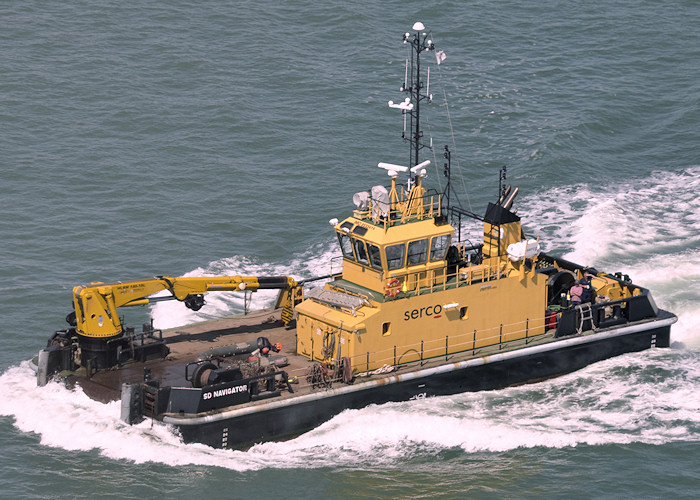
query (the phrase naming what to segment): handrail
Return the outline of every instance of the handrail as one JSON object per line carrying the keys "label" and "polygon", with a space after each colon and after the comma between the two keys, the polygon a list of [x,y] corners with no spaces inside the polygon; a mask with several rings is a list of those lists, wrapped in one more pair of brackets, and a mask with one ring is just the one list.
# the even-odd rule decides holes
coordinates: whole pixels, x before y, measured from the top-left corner
{"label": "handrail", "polygon": [[[455,356],[466,355],[470,357],[478,357],[482,351],[495,349],[502,350],[514,342],[523,342],[527,344],[548,334],[546,330],[542,334],[532,335],[531,331],[543,327],[546,323],[546,315],[542,317],[508,324],[504,324],[484,330],[468,332],[463,334],[431,340],[422,340],[401,345],[395,345],[390,348],[375,352],[358,354],[350,358],[351,366],[356,367],[362,372],[369,372],[369,365],[387,365],[393,369],[403,366],[421,365],[444,356],[446,360]],[[336,369],[328,369],[329,373],[334,374],[326,382],[331,383],[341,381],[340,359],[333,355],[326,364]],[[302,381],[307,377],[307,369],[289,371],[290,377],[296,377],[301,385],[305,385]],[[415,356],[416,360],[406,361],[400,360],[406,356]],[[482,336],[484,332],[491,332],[487,337]],[[509,338],[517,335],[516,339]]]}
{"label": "handrail", "polygon": [[405,223],[418,220],[433,218],[442,213],[441,195],[433,189],[427,190],[422,196],[416,199],[422,201],[419,205],[423,208],[414,212],[408,212],[409,207],[407,205],[410,200],[406,197],[403,189],[401,189],[401,195],[398,201],[398,208],[390,209],[385,216],[380,216],[381,210],[374,210],[374,204],[380,202],[370,197],[368,201],[367,207],[361,210],[355,210],[355,216],[362,219],[372,220],[373,223],[382,226],[384,229],[397,223]]}
{"label": "handrail", "polygon": [[[356,367],[359,372],[354,375],[371,375],[369,366],[387,366],[390,371],[403,367],[420,366],[437,360],[444,356],[445,362],[456,356],[472,359],[497,350],[501,351],[513,346],[530,343],[553,335],[552,330],[546,329],[546,315],[535,318],[528,318],[523,321],[501,324],[482,330],[447,336],[439,339],[417,341],[401,345],[396,345],[376,352],[359,354],[350,358],[351,366]],[[310,364],[305,368],[286,370],[289,380],[293,380],[301,387],[308,387],[313,390],[322,390],[342,381],[341,359],[331,356],[326,366],[324,384],[306,380],[310,375],[309,368],[315,365]],[[594,314],[593,320],[597,326],[601,313],[595,315],[595,311],[602,311],[606,307],[620,308],[614,314],[620,314],[620,318],[629,321],[629,302],[645,298],[645,293],[639,295],[597,304],[590,304]],[[544,332],[533,335],[531,331],[538,331],[544,327]],[[411,361],[401,361],[405,356],[412,356]]]}
{"label": "handrail", "polygon": [[482,263],[477,265],[470,263],[466,266],[458,267],[455,273],[440,272],[443,268],[446,272],[447,266],[400,274],[390,273],[390,279],[396,278],[405,283],[415,284],[415,287],[398,294],[394,297],[387,296],[384,300],[397,300],[413,296],[427,294],[451,288],[455,288],[480,283],[488,283],[504,277],[505,263],[499,261],[497,264]]}

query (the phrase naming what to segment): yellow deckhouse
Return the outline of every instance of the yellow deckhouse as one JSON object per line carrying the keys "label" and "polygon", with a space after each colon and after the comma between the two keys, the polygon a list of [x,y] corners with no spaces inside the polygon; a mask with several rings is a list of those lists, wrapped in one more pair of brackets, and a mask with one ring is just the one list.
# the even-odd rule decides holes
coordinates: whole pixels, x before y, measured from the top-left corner
{"label": "yellow deckhouse", "polygon": [[[306,300],[297,306],[297,353],[332,366],[337,373],[342,361],[344,372],[348,372],[348,362],[354,373],[419,361],[490,346],[507,349],[511,342],[544,334],[548,298],[547,275],[536,272],[539,242],[525,239],[518,216],[510,210],[517,189],[511,194],[499,186],[499,201],[489,205],[484,218],[450,205],[450,151],[445,147],[447,187],[443,193],[425,190],[423,183],[429,161],[420,162],[420,150],[433,147],[422,142],[420,103],[433,97],[421,80],[420,54],[436,50],[421,22],[415,24],[417,34],[404,34],[404,43],[412,47],[400,89],[408,96],[401,102],[388,101],[388,106],[401,112],[404,125],[402,137],[410,145],[409,166],[379,163],[391,178],[391,187],[378,186],[354,196],[355,212],[343,221],[332,220],[342,252],[343,270],[324,286],[307,291]],[[483,243],[475,245],[461,241],[461,215],[484,221]],[[409,175],[407,186],[398,186],[396,180],[400,172]],[[505,168],[500,178],[505,179]]]}
{"label": "yellow deckhouse", "polygon": [[297,353],[336,367],[342,358],[348,358],[355,373],[422,360],[533,337],[544,333],[548,277],[535,271],[539,242],[524,239],[519,217],[509,210],[511,203],[490,204],[484,219],[484,243],[472,247],[455,240],[455,227],[449,223],[439,194],[427,192],[422,185],[427,160],[411,169],[413,176],[407,189],[396,187],[397,171],[408,171],[406,166],[378,164],[388,170],[392,180],[391,187],[376,186],[369,192],[356,194],[354,200],[357,207],[352,216],[340,222],[332,220],[343,255],[343,271],[323,287],[310,290],[305,301],[297,306]]}

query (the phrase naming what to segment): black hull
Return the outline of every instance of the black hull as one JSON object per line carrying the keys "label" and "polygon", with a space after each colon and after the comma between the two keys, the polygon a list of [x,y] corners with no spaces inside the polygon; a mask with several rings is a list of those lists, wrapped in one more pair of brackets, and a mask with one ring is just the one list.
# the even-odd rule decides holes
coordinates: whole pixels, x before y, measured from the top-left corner
{"label": "black hull", "polygon": [[636,352],[655,347],[668,347],[670,343],[670,326],[676,320],[672,314],[660,310],[658,318],[650,322],[609,329],[589,336],[564,338],[549,344],[524,348],[516,351],[492,355],[452,364],[448,363],[435,368],[420,370],[392,377],[382,383],[362,382],[280,402],[271,402],[261,406],[230,410],[211,415],[192,417],[164,416],[163,421],[177,426],[185,442],[199,442],[218,448],[246,448],[258,442],[290,438],[312,429],[346,409],[357,409],[372,404],[403,401],[418,398],[495,389],[542,380],[578,370],[592,363],[630,352]]}

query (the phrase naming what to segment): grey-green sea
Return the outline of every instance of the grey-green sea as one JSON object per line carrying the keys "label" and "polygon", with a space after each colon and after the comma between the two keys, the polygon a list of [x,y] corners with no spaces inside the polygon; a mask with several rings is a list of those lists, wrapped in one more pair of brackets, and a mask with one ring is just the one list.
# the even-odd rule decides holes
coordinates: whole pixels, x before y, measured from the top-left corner
{"label": "grey-green sea", "polygon": [[[0,6],[0,498],[697,498],[700,488],[700,6],[695,0],[589,1],[585,2],[488,0],[442,1],[158,1],[140,2],[8,0]],[[328,221],[351,214],[353,194],[389,180],[376,163],[407,164],[409,152],[401,137],[402,117],[386,103],[400,100],[407,50],[401,39],[420,20],[446,58],[440,65],[425,58],[433,101],[422,108],[426,160],[431,159],[426,184],[444,189],[441,152],[446,143],[452,152],[453,181],[463,208],[479,213],[497,196],[499,168],[507,166],[508,182],[521,189],[515,204],[528,236],[539,237],[544,249],[610,272],[620,271],[651,290],[658,305],[678,314],[670,348],[620,356],[552,380],[502,390],[389,404],[348,411],[294,440],[256,445],[248,451],[217,450],[183,442],[172,429],[149,421],[130,427],[120,421],[119,403],[100,404],[55,382],[38,389],[28,361],[64,323],[75,285],[167,275],[287,275],[304,278],[327,273],[339,250]],[[125,312],[132,325],[152,318],[161,329],[242,311],[242,296],[212,293],[198,314],[168,302]],[[260,293],[252,304],[263,308],[271,298]]]}

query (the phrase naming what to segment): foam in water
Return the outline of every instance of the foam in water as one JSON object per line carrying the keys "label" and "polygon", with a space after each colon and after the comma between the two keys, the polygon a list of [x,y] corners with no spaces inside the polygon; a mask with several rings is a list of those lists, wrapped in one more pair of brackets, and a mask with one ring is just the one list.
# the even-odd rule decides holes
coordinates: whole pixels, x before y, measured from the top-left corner
{"label": "foam in water", "polygon": [[[675,174],[655,175],[629,186],[571,186],[553,189],[524,199],[521,208],[529,232],[541,235],[545,245],[562,238],[573,243],[565,257],[605,269],[614,262],[637,282],[651,288],[657,303],[679,314],[679,322],[672,327],[672,340],[683,342],[688,348],[657,349],[618,357],[550,381],[498,391],[471,393],[349,410],[312,431],[288,442],[259,444],[248,451],[215,450],[199,444],[185,445],[165,424],[146,422],[129,427],[119,419],[120,403],[101,404],[91,400],[79,390],[71,391],[55,382],[39,389],[27,362],[0,375],[0,414],[12,417],[19,431],[38,434],[43,445],[72,450],[97,450],[106,457],[140,463],[150,461],[174,465],[190,464],[219,466],[237,470],[253,470],[269,467],[313,467],[397,464],[415,455],[432,455],[446,448],[458,448],[468,452],[498,452],[521,448],[634,443],[660,444],[700,439],[700,335],[697,327],[700,317],[700,253],[697,248],[700,220],[696,197],[700,166]],[[190,275],[293,275],[297,279],[326,273],[336,247],[318,247],[288,263],[268,264],[235,257],[218,261],[194,271]],[[163,328],[242,311],[242,295],[234,293],[209,293],[206,307],[196,314],[175,302],[158,302],[151,310],[157,326]],[[274,298],[253,293],[253,308],[268,305]],[[643,207],[649,197],[651,207]]]}
{"label": "foam in water", "polygon": [[575,261],[614,262],[634,262],[641,256],[663,253],[675,258],[675,252],[690,248],[697,248],[700,244],[700,204],[697,199],[700,188],[700,166],[688,168],[678,173],[654,173],[649,178],[611,185],[578,185],[553,188],[528,196],[523,200],[521,214],[525,214],[524,223],[536,232],[545,235],[549,241],[543,242],[551,247],[553,242],[561,242],[573,244],[567,257]]}
{"label": "foam in water", "polygon": [[570,375],[537,384],[502,390],[442,397],[349,410],[314,430],[291,441],[259,444],[247,451],[217,450],[198,444],[185,445],[166,425],[147,422],[130,427],[119,420],[119,403],[102,404],[92,401],[79,390],[71,391],[56,383],[39,389],[27,364],[11,368],[0,376],[0,414],[12,416],[19,431],[37,433],[43,445],[72,450],[97,450],[106,457],[142,463],[151,461],[174,465],[190,464],[225,467],[235,470],[254,470],[267,467],[323,467],[331,465],[397,464],[413,456],[431,455],[444,449],[460,448],[466,452],[499,452],[519,448],[638,443],[657,444],[700,439],[700,358],[696,352],[658,349],[607,360]]}

